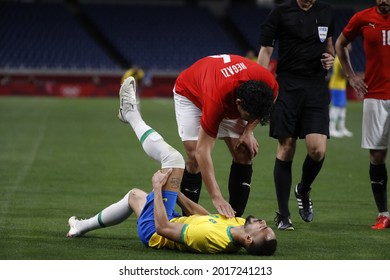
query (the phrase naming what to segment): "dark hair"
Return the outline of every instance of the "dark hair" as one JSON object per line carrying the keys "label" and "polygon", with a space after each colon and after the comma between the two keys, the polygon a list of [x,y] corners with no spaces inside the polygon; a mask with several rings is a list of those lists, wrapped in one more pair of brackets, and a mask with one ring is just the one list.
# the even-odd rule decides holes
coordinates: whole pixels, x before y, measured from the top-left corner
{"label": "dark hair", "polygon": [[274,254],[276,250],[277,246],[277,240],[275,239],[272,239],[268,240],[264,240],[263,242],[259,243],[254,243],[250,245],[247,249],[248,253],[252,255],[257,255],[270,256]]}
{"label": "dark hair", "polygon": [[246,111],[254,118],[259,119],[261,125],[265,125],[269,123],[270,118],[270,114],[273,106],[274,100],[274,92],[265,82],[259,81],[250,80],[245,82],[238,87],[236,97],[241,100],[241,104],[242,109]]}

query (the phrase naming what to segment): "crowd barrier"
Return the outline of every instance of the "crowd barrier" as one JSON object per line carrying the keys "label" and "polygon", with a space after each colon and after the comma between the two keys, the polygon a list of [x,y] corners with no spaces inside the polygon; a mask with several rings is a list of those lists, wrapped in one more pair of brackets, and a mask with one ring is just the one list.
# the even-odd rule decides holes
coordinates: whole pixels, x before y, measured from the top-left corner
{"label": "crowd barrier", "polygon": [[[86,97],[117,97],[119,92],[121,76],[117,75],[103,76],[105,75],[79,76],[49,75],[6,75],[0,77],[0,96],[46,96],[71,98]],[[172,97],[172,92],[175,81],[175,77],[170,76],[168,77],[159,76],[153,78],[150,85],[145,85],[140,88],[141,96],[146,98],[151,97]],[[348,100],[352,100],[359,101],[360,99],[356,95],[353,89],[347,86],[347,96]]]}
{"label": "crowd barrier", "polygon": [[[64,97],[72,98],[83,97],[117,97],[120,86],[121,76],[107,76],[101,75],[85,76],[41,75],[5,75],[0,77],[0,96],[41,96]],[[144,85],[139,88],[143,97],[171,97],[175,79],[174,77],[154,77],[150,85]]]}

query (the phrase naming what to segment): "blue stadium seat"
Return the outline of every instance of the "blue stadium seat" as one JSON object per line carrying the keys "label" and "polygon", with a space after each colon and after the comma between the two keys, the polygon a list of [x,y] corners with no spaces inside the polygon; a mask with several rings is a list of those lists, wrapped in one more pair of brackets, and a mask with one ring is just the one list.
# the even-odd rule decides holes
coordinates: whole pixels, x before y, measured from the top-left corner
{"label": "blue stadium seat", "polygon": [[193,6],[163,6],[113,5],[86,5],[82,8],[90,18],[129,61],[142,66],[160,70],[182,70],[198,59],[207,55],[225,53],[242,53],[236,43],[221,26],[218,21],[207,8],[201,8]]}
{"label": "blue stadium seat", "polygon": [[239,5],[229,6],[228,12],[228,16],[248,42],[253,50],[258,51],[260,46],[259,41],[261,30],[261,26],[271,10],[270,8],[255,7]]}
{"label": "blue stadium seat", "polygon": [[[216,16],[212,14],[208,8],[191,5],[137,5],[83,4],[81,8],[86,15],[126,60],[152,70],[171,71],[177,72],[187,67],[201,57],[214,54],[229,53],[243,54],[242,46],[223,26]],[[7,2],[1,4],[0,15],[0,69],[62,69],[66,71],[121,71],[121,69],[70,13],[64,3],[58,2],[52,4]],[[228,8],[227,15],[238,30],[256,52],[259,47],[260,26],[270,11],[270,8],[263,8],[235,5]],[[364,71],[364,59],[362,42],[359,38],[354,44],[351,60],[357,71]],[[354,12],[352,9],[338,9],[336,13],[336,38]]]}
{"label": "blue stadium seat", "polygon": [[53,4],[34,4],[4,3],[0,10],[0,68],[24,68],[75,69],[79,70],[92,69],[107,69],[111,70],[119,68],[107,55],[77,23],[68,12],[63,4],[59,3]]}

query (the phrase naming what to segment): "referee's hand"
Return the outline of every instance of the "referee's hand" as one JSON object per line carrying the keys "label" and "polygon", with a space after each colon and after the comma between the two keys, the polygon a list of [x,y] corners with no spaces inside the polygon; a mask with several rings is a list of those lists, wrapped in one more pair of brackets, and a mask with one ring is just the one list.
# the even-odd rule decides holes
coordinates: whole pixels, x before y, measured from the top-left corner
{"label": "referee's hand", "polygon": [[324,69],[328,70],[333,67],[334,61],[334,56],[328,53],[323,53],[322,55],[321,62]]}

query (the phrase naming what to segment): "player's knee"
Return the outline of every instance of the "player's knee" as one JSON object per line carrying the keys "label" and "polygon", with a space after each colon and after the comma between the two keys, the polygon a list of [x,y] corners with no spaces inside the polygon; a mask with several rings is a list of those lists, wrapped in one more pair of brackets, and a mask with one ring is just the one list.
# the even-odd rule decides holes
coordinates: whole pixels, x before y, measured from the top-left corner
{"label": "player's knee", "polygon": [[128,202],[130,206],[132,202],[133,201],[137,200],[140,196],[140,193],[143,192],[143,191],[137,188],[134,188],[129,191]]}
{"label": "player's knee", "polygon": [[321,161],[325,156],[325,149],[317,148],[309,150],[309,155],[313,160],[317,161]]}
{"label": "player's knee", "polygon": [[179,168],[184,169],[185,165],[185,162],[183,156],[176,150],[172,148],[171,148],[169,152],[163,159],[162,162],[162,168]]}
{"label": "player's knee", "polygon": [[188,143],[184,144],[186,151],[186,169],[191,173],[197,173],[199,172],[199,168],[198,163],[196,157],[196,144],[192,143]]}
{"label": "player's knee", "polygon": [[233,156],[233,160],[237,163],[242,164],[252,164],[252,159],[249,151],[245,146],[241,145],[241,146],[234,150]]}

